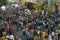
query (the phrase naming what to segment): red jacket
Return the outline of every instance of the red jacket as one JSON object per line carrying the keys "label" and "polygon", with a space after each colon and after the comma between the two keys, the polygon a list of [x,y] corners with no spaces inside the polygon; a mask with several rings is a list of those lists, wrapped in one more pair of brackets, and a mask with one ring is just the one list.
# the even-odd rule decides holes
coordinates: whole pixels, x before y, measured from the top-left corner
{"label": "red jacket", "polygon": [[26,29],[29,30],[31,27],[31,23],[30,23],[26,25]]}

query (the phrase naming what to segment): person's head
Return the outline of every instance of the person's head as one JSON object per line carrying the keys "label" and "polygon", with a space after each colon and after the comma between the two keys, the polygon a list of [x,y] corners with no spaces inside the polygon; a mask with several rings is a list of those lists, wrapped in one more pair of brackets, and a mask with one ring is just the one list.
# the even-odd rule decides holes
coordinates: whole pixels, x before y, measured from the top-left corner
{"label": "person's head", "polygon": [[5,37],[6,36],[6,32],[4,32],[6,31],[2,32],[2,36]]}
{"label": "person's head", "polygon": [[55,36],[58,36],[58,32],[55,32]]}
{"label": "person's head", "polygon": [[58,24],[59,29],[60,28],[60,24]]}

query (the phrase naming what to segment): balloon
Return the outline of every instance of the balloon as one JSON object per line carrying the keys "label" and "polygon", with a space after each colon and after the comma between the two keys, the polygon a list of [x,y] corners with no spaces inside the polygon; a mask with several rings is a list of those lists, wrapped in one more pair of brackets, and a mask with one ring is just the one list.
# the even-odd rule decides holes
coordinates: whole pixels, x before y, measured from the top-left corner
{"label": "balloon", "polygon": [[48,0],[48,5],[52,4],[51,3],[51,0]]}

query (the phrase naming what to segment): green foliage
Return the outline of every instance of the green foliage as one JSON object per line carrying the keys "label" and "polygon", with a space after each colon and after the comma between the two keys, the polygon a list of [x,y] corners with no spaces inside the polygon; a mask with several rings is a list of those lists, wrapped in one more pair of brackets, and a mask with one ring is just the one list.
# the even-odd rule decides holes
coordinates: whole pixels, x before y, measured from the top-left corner
{"label": "green foliage", "polygon": [[44,3],[44,4],[38,3],[34,3],[32,6],[33,9],[38,10],[38,12],[41,10],[49,11],[50,9],[51,12],[55,12],[55,5],[56,7],[55,3],[51,2],[51,5],[49,7],[47,2]]}
{"label": "green foliage", "polygon": [[40,3],[34,3],[32,6],[33,9],[40,9],[42,4]]}
{"label": "green foliage", "polygon": [[8,1],[6,0],[0,0],[0,6],[6,3]]}
{"label": "green foliage", "polygon": [[47,11],[48,9],[48,4],[46,2],[43,7],[43,9]]}

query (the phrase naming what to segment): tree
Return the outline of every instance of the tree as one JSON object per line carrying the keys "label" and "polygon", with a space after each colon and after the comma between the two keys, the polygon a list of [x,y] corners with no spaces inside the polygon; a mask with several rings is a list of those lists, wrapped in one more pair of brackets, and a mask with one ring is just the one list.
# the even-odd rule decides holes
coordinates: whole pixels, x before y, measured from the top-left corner
{"label": "tree", "polygon": [[42,7],[42,4],[40,2],[36,2],[38,3],[35,3],[31,6],[33,9],[38,11],[38,13],[39,13]]}
{"label": "tree", "polygon": [[6,4],[7,0],[0,0],[0,6]]}
{"label": "tree", "polygon": [[38,2],[39,3],[35,3],[31,6],[35,9],[40,9],[42,4]]}

